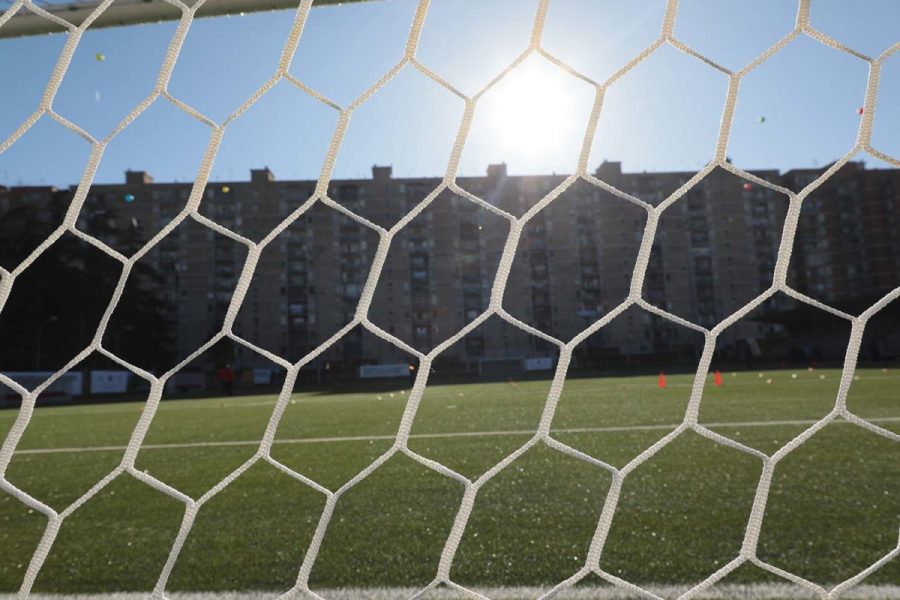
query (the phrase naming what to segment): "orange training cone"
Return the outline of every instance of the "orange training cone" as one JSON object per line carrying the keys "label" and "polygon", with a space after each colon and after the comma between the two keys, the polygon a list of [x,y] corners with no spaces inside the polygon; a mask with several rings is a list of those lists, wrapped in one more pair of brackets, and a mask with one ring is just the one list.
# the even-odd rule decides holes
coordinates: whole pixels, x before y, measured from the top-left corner
{"label": "orange training cone", "polygon": [[721,374],[719,371],[715,371],[714,374],[714,385],[719,386],[721,386],[723,383],[722,379]]}
{"label": "orange training cone", "polygon": [[660,372],[658,380],[658,384],[659,388],[665,388],[666,386],[666,379],[664,373]]}

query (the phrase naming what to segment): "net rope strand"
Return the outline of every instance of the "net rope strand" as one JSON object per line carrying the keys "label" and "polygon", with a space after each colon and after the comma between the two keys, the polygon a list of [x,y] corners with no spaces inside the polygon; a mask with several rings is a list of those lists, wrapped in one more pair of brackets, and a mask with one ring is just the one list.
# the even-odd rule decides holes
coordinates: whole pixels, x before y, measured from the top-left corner
{"label": "net rope strand", "polygon": [[[168,83],[201,0],[190,6],[178,0],[163,0],[182,12],[152,91],[107,136],[99,140],[53,111],[53,100],[85,30],[114,0],[104,0],[84,23],[77,27],[44,10],[35,0],[15,0],[0,18],[0,28],[19,10],[35,13],[66,29],[68,35],[39,105],[0,146],[3,153],[41,118],[51,118],[90,143],[90,157],[62,225],[11,272],[0,268],[0,311],[20,274],[63,234],[71,232],[122,264],[122,274],[92,342],[43,383],[30,390],[0,373],[0,382],[22,396],[18,414],[0,449],[0,488],[49,519],[28,566],[18,594],[28,596],[64,520],[123,472],[184,504],[183,521],[151,596],[164,599],[167,581],[202,506],[258,461],[266,462],[325,496],[325,505],[292,589],[281,597],[321,597],[309,588],[309,579],[335,507],[342,495],[395,455],[404,454],[424,466],[463,484],[464,492],[432,582],[412,597],[421,597],[440,585],[477,599],[484,596],[453,581],[449,572],[481,487],[529,449],[540,443],[606,471],[613,477],[583,566],[547,593],[548,597],[594,574],[616,586],[651,599],[658,595],[600,569],[600,560],[626,477],[685,431],[693,431],[713,442],[757,457],[763,465],[740,552],[725,565],[679,597],[690,599],[747,562],[826,599],[836,597],[900,554],[900,544],[864,570],[829,590],[759,559],[756,550],[773,475],[778,462],[835,419],[843,419],[896,442],[900,436],[850,412],[846,404],[866,323],[880,310],[900,296],[898,287],[858,316],[849,315],[795,291],[787,283],[787,272],[800,209],[805,198],[861,151],[900,168],[900,160],[872,147],[871,135],[883,62],[900,49],[900,41],[877,57],[869,57],[816,30],[809,21],[810,0],[799,0],[794,29],[740,70],[730,71],[674,36],[679,1],[668,0],[659,37],[601,83],[593,80],[542,47],[542,33],[551,0],[538,0],[529,42],[520,55],[479,91],[468,97],[415,57],[431,2],[419,0],[402,56],[394,66],[349,105],[343,107],[288,73],[313,0],[300,0],[280,58],[271,77],[220,124],[169,93]],[[715,432],[698,422],[700,403],[718,335],[778,291],[849,321],[851,332],[838,393],[831,412],[769,456]],[[616,468],[551,437],[550,428],[574,347],[632,305],[704,334],[705,342],[682,424],[621,468]],[[640,295],[660,214],[718,167],[790,198],[771,287],[710,330],[651,305]],[[473,481],[440,463],[417,454],[408,447],[410,431],[434,361],[440,353],[490,317],[495,316],[558,347],[559,358],[540,422],[532,438]],[[627,299],[568,342],[556,339],[505,312],[501,302],[524,225],[580,179],[642,208],[648,215]],[[864,106],[855,146],[813,182],[797,193],[754,176],[728,163],[726,155],[741,79],[801,35],[869,64]],[[655,208],[591,175],[587,165],[606,90],[665,44],[727,75],[729,83],[712,161]],[[337,490],[330,490],[271,457],[277,427],[290,399],[299,371],[357,325],[417,358],[420,365],[392,447]],[[225,337],[287,369],[285,381],[256,454],[196,500],[135,467],[135,460],[160,402],[166,383],[175,373]],[[493,284],[488,308],[476,319],[428,353],[418,351],[368,320],[368,310],[392,241],[407,223],[426,208],[446,189],[509,221],[510,229]],[[596,88],[575,172],[519,219],[457,186],[456,174],[480,98],[532,54]],[[379,242],[356,312],[351,322],[295,364],[240,338],[231,328],[248,290],[261,252],[285,229],[316,204],[327,206],[378,233]],[[390,230],[376,225],[327,196],[333,168],[354,111],[406,68],[415,69],[464,101],[465,107],[442,183]],[[158,377],[131,364],[102,346],[103,335],[134,264],[175,228],[189,218],[247,247],[248,253],[221,331],[170,371]],[[337,113],[338,118],[313,195],[258,244],[198,213],[220,142],[227,127],[282,79]],[[58,512],[10,483],[4,475],[32,415],[39,394],[95,350],[150,383],[150,391],[120,464],[65,510]],[[168,102],[210,129],[209,141],[185,208],[135,254],[127,258],[75,226],[105,147],[155,102]]]}

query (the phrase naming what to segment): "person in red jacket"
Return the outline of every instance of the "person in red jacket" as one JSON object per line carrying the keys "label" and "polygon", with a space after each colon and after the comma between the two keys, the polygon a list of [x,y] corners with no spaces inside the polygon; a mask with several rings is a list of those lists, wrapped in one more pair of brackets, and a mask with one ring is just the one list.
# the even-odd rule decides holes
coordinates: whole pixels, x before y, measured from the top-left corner
{"label": "person in red jacket", "polygon": [[222,393],[229,396],[232,395],[233,384],[234,380],[234,373],[230,364],[227,364],[217,370],[217,375],[222,389]]}

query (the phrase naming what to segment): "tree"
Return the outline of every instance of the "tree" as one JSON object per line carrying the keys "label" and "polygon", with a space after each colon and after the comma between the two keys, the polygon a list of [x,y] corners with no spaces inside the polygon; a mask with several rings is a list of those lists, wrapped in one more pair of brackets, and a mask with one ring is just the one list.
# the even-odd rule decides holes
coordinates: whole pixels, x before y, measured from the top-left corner
{"label": "tree", "polygon": [[[0,370],[56,370],[89,344],[112,297],[122,271],[122,264],[68,231],[42,253],[17,279],[0,317]],[[125,289],[104,336],[104,347],[144,368],[155,369],[169,360],[173,352],[174,324],[170,318],[172,311],[163,298],[160,275],[153,266],[141,261],[133,267]],[[14,268],[54,231],[61,220],[69,195],[57,194],[41,207],[19,204],[0,214],[0,265],[8,269]],[[115,227],[115,208],[107,207],[100,210],[83,211],[82,229],[127,255],[144,245],[140,225],[134,222]],[[92,355],[84,366],[109,365],[106,359]]]}

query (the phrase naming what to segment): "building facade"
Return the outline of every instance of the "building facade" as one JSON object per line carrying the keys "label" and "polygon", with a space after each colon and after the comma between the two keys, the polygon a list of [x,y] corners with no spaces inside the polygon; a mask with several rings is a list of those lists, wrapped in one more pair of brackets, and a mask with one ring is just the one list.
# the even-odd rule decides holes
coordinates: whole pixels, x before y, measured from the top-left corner
{"label": "building facade", "polygon": [[[232,329],[243,340],[292,361],[300,359],[352,322],[381,238],[376,230],[319,202],[290,224],[281,225],[314,195],[315,181],[278,181],[268,169],[252,170],[250,180],[210,183],[202,193],[199,213],[228,232],[188,219],[164,235],[139,260],[159,273],[159,290],[166,301],[167,321],[175,334],[174,363],[189,355],[220,330],[247,259],[245,240],[267,241]],[[718,168],[664,210],[654,235],[641,294],[652,305],[691,322],[710,328],[770,287],[789,198]],[[528,221],[516,246],[502,305],[513,318],[557,339],[568,340],[621,304],[628,295],[648,218],[645,208],[579,180]],[[399,230],[388,251],[368,315],[374,324],[418,350],[430,351],[486,311],[510,230],[508,219],[446,189]],[[789,278],[796,289],[826,303],[842,305],[875,298],[900,284],[900,239],[896,222],[900,204],[900,170],[866,170],[861,163],[848,163],[805,201],[798,226]],[[185,207],[193,190],[190,183],[155,183],[147,172],[127,172],[124,184],[92,186],[77,226],[128,257],[164,230]],[[582,343],[575,359],[583,365],[629,363],[636,357],[673,356],[696,358],[704,341],[696,332],[641,309],[630,308]],[[333,180],[327,193],[335,202],[372,223],[389,230],[440,187],[440,178],[393,178],[390,167],[374,167],[371,180]],[[553,345],[494,316],[441,353],[442,365],[481,370],[553,355]],[[520,218],[567,179],[563,176],[510,176],[503,165],[492,165],[484,177],[459,178],[459,186],[497,209]],[[408,362],[404,352],[356,326],[319,357],[315,364],[350,369],[363,365]],[[691,173],[626,173],[619,163],[603,163],[595,176],[650,205],[657,205],[690,179]],[[74,190],[0,187],[0,213],[22,203],[42,207],[47,219],[61,219]],[[754,175],[792,189],[802,187],[823,173],[818,170],[758,171]],[[750,319],[722,334],[723,345],[772,333],[772,326]],[[237,345],[224,357],[238,368],[250,368],[267,362],[261,355]],[[779,295],[765,304],[767,312],[789,310],[791,300]],[[142,290],[126,290],[124,303]]]}

